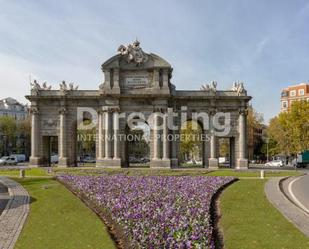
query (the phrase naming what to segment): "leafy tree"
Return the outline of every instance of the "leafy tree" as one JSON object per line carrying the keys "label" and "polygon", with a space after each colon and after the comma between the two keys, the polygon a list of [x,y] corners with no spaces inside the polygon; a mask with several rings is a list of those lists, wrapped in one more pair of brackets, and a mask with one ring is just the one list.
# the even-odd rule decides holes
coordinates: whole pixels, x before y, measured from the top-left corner
{"label": "leafy tree", "polygon": [[[88,154],[92,155],[95,154],[96,138],[95,140],[96,134],[96,129],[95,127],[91,129],[79,129],[77,130],[78,152],[79,156],[83,156],[84,154]],[[83,121],[83,124],[86,126],[90,124],[91,124],[91,120],[86,119],[86,120]]]}
{"label": "leafy tree", "polygon": [[264,118],[263,120],[263,115],[255,110],[252,106],[249,106],[248,110],[247,121],[247,125],[248,145],[249,159],[253,159],[254,155],[257,155],[262,154],[262,149],[263,141],[261,136],[258,136],[258,134],[261,134],[263,129],[263,124]]}
{"label": "leafy tree", "polygon": [[180,151],[182,159],[186,159],[190,158],[197,159],[195,158],[202,154],[202,139],[201,141],[200,136],[202,133],[202,129],[200,125],[195,121],[188,121],[184,122],[181,128],[181,132]]}
{"label": "leafy tree", "polygon": [[305,101],[295,101],[291,107],[290,111],[280,113],[277,117],[271,119],[268,129],[268,133],[269,141],[271,141],[271,144],[269,144],[271,154],[274,155],[279,153],[283,153],[287,155],[295,154],[300,152],[309,148],[309,102]]}
{"label": "leafy tree", "polygon": [[7,116],[4,116],[0,117],[0,136],[2,148],[2,154],[9,154],[12,152],[12,148],[14,147],[16,142],[17,126],[16,121],[13,117]]}
{"label": "leafy tree", "polygon": [[31,141],[31,120],[30,116],[25,119],[20,121],[21,122],[17,122],[17,132],[19,139],[19,143],[16,144],[16,152],[19,153],[23,153],[27,155],[28,156],[30,155]]}

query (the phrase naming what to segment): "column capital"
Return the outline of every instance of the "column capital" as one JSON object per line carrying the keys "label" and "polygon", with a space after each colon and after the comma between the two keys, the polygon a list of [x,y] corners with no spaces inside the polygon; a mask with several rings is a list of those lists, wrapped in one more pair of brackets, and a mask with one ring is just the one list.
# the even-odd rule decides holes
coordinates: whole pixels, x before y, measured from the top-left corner
{"label": "column capital", "polygon": [[165,112],[165,108],[159,107],[154,107],[153,110],[154,112],[163,113]]}
{"label": "column capital", "polygon": [[119,113],[120,112],[120,108],[118,107],[114,107],[110,108],[110,111],[113,113]]}
{"label": "column capital", "polygon": [[105,112],[101,109],[103,108],[98,108],[97,111],[98,114],[103,114]]}
{"label": "column capital", "polygon": [[208,113],[210,116],[214,116],[217,112],[217,108],[210,108],[208,111]]}
{"label": "column capital", "polygon": [[31,106],[29,111],[30,111],[31,114],[39,114],[39,110],[38,107],[34,106]]}
{"label": "column capital", "polygon": [[67,111],[65,107],[61,107],[58,111],[59,111],[59,114],[64,115],[68,112]]}
{"label": "column capital", "polygon": [[248,115],[248,109],[244,108],[240,108],[239,110],[239,114],[242,115]]}

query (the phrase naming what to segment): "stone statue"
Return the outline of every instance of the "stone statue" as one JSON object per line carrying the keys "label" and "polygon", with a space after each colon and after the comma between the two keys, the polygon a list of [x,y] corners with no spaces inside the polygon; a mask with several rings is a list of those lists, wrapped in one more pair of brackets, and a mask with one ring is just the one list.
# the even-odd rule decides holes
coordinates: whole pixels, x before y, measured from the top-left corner
{"label": "stone statue", "polygon": [[148,58],[147,54],[143,52],[142,48],[138,45],[140,45],[140,42],[137,40],[132,43],[134,44],[129,44],[128,46],[120,45],[117,52],[123,56],[125,56],[128,63],[133,62],[135,62],[137,66],[139,66],[143,63],[145,63],[148,59]]}
{"label": "stone statue", "polygon": [[39,91],[43,90],[37,80],[34,80],[32,84],[32,82],[30,82],[31,90],[31,94],[37,95],[39,92]]}
{"label": "stone statue", "polygon": [[78,85],[74,87],[74,83],[72,82],[73,83],[69,83],[69,90],[72,90],[70,91],[74,90],[78,90],[79,86]]}
{"label": "stone statue", "polygon": [[217,83],[216,81],[213,81],[209,84],[205,84],[201,86],[200,90],[208,92],[211,92],[216,93],[217,89]]}
{"label": "stone statue", "polygon": [[238,85],[238,83],[236,82],[234,82],[232,87],[231,90],[232,91],[237,91]]}
{"label": "stone statue", "polygon": [[246,93],[246,91],[244,87],[244,83],[242,82],[234,82],[232,87],[231,90],[232,91],[237,92],[238,95],[245,93]]}
{"label": "stone statue", "polygon": [[52,86],[48,86],[47,83],[48,82],[43,82],[42,86],[41,87],[37,80],[34,80],[32,84],[32,82],[30,82],[31,88],[31,93],[36,95],[40,92],[39,91],[43,90],[48,91],[46,90],[51,90],[52,88]]}
{"label": "stone statue", "polygon": [[45,90],[51,90],[52,86],[47,86],[47,82],[44,82],[42,86],[42,89]]}
{"label": "stone statue", "polygon": [[65,81],[63,80],[61,84],[60,85],[60,91],[67,91],[68,89]]}
{"label": "stone statue", "polygon": [[210,90],[211,91],[215,93],[216,93],[217,89],[217,82],[216,81],[212,81],[211,83]]}
{"label": "stone statue", "polygon": [[205,91],[210,91],[210,87],[209,84],[205,84],[201,86],[200,90]]}

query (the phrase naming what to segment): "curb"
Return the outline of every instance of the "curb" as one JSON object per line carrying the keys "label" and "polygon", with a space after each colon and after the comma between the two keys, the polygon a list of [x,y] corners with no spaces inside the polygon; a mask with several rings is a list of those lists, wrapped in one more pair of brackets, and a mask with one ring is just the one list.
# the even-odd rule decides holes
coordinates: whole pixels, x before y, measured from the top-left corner
{"label": "curb", "polygon": [[282,191],[280,186],[282,181],[289,177],[281,177],[279,178],[273,178],[268,181],[265,185],[264,190],[267,198],[274,207],[279,210],[284,217],[292,223],[305,235],[309,238],[309,215],[302,211],[299,207],[294,205],[286,196]]}

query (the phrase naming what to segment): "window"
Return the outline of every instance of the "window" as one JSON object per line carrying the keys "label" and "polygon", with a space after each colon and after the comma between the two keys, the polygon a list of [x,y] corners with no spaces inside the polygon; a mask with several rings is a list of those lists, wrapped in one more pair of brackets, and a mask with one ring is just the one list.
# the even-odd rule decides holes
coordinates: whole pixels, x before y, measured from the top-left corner
{"label": "window", "polygon": [[291,97],[295,97],[296,95],[296,90],[292,90],[291,92],[290,90],[290,95]]}
{"label": "window", "polygon": [[282,101],[282,108],[287,108],[288,106],[288,102],[286,101]]}
{"label": "window", "polygon": [[281,96],[284,97],[288,97],[288,92],[286,91],[282,91]]}
{"label": "window", "polygon": [[299,89],[298,91],[298,95],[302,96],[303,94],[304,96],[305,91],[304,93],[304,89]]}

